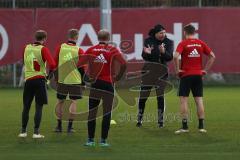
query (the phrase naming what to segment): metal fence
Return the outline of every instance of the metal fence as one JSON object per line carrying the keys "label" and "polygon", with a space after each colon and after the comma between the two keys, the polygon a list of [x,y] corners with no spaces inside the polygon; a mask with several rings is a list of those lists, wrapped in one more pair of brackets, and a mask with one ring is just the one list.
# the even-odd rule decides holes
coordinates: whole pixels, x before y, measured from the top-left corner
{"label": "metal fence", "polygon": [[18,83],[22,83],[21,77],[22,71],[23,66],[22,63],[18,62],[20,63],[6,65],[2,66],[0,66],[0,88],[2,87],[6,87],[13,86],[15,87],[20,86],[22,85]]}
{"label": "metal fence", "polygon": [[[112,7],[115,8],[127,8],[146,7],[200,7],[239,7],[240,5],[240,0],[112,0]],[[0,3],[0,8],[53,8],[98,8],[100,3],[100,0],[1,0]]]}

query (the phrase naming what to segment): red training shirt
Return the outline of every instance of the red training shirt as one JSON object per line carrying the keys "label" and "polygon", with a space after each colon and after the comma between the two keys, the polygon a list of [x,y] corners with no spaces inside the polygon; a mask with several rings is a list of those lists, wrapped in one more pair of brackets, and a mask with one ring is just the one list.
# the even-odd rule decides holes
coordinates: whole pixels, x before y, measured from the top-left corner
{"label": "red training shirt", "polygon": [[180,77],[183,77],[191,75],[203,75],[202,70],[202,62],[203,54],[208,55],[210,55],[211,51],[211,50],[206,44],[206,43],[198,39],[186,39],[179,43],[179,44],[177,47],[176,52],[178,52],[181,56],[181,65],[180,69],[184,71],[181,74],[180,72]]}
{"label": "red training shirt", "polygon": [[82,61],[88,61],[88,69],[87,74],[91,76],[92,78],[102,80],[111,83],[113,83],[113,77],[112,77],[115,73],[116,70],[115,69],[117,63],[114,62],[119,62],[121,66],[122,65],[127,63],[126,62],[124,58],[122,56],[120,52],[117,48],[112,45],[104,43],[99,43],[99,44],[89,48],[85,53],[85,57],[87,57],[87,60],[83,58]]}

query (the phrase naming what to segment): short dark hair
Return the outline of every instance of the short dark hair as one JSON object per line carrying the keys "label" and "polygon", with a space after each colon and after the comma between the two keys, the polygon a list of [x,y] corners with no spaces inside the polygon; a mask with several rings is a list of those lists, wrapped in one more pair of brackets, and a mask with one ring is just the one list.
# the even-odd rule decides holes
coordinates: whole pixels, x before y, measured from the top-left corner
{"label": "short dark hair", "polygon": [[184,30],[186,33],[186,34],[190,35],[195,34],[196,30],[194,26],[190,24],[189,24],[185,26],[184,25]]}
{"label": "short dark hair", "polygon": [[77,37],[79,33],[78,29],[69,29],[68,32],[68,38],[69,38],[73,39]]}
{"label": "short dark hair", "polygon": [[43,30],[37,30],[35,33],[35,37],[36,41],[41,41],[47,38],[47,32]]}
{"label": "short dark hair", "polygon": [[110,39],[110,32],[105,29],[103,29],[99,31],[97,37],[98,35],[98,40],[101,41],[109,41]]}

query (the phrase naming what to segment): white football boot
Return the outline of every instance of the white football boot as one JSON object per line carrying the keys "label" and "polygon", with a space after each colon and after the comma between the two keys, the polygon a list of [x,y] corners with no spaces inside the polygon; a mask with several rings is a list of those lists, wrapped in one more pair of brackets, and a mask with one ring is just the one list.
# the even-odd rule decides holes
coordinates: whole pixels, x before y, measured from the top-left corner
{"label": "white football boot", "polygon": [[199,132],[202,133],[207,133],[207,130],[205,129],[199,129]]}
{"label": "white football boot", "polygon": [[35,139],[40,139],[44,138],[44,135],[38,134],[33,134],[32,138]]}
{"label": "white football boot", "polygon": [[17,136],[20,138],[26,138],[27,137],[27,133],[25,132],[26,133],[21,133]]}
{"label": "white football boot", "polygon": [[176,131],[175,130],[175,134],[177,134],[188,133],[190,131],[187,129],[181,129],[183,128],[180,129]]}

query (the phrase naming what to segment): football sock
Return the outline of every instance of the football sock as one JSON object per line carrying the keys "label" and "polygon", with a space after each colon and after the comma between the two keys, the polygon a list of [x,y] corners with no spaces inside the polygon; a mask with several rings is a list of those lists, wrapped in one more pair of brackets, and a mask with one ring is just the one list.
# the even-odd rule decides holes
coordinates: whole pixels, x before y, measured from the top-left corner
{"label": "football sock", "polygon": [[182,122],[182,129],[188,129],[187,119],[183,119]]}
{"label": "football sock", "polygon": [[88,138],[88,142],[94,142],[94,138]]}
{"label": "football sock", "polygon": [[26,128],[22,128],[21,133],[26,133]]}
{"label": "football sock", "polygon": [[57,120],[58,124],[57,127],[58,129],[62,129],[62,120],[60,119]]}
{"label": "football sock", "polygon": [[34,134],[39,134],[39,129],[38,128],[34,128]]}
{"label": "football sock", "polygon": [[199,124],[198,128],[201,129],[205,128],[204,127],[204,119],[199,119]]}
{"label": "football sock", "polygon": [[106,139],[102,139],[101,138],[100,143],[106,143]]}
{"label": "football sock", "polygon": [[73,119],[69,119],[68,128],[68,130],[71,130],[72,128],[73,123]]}

